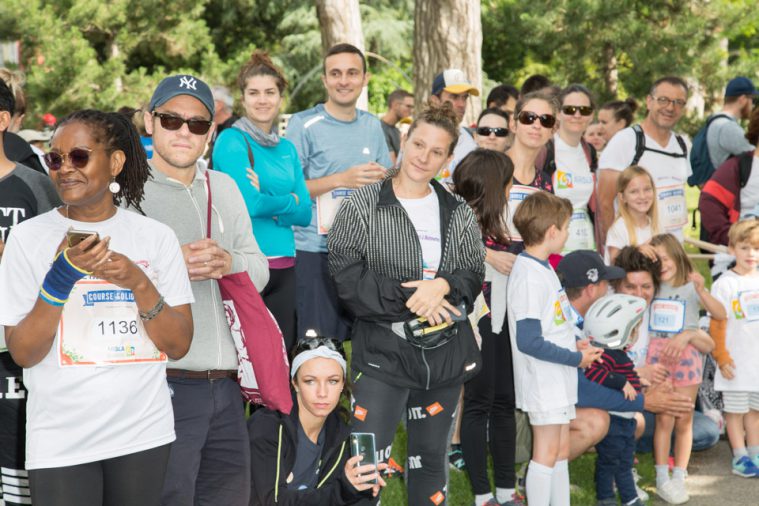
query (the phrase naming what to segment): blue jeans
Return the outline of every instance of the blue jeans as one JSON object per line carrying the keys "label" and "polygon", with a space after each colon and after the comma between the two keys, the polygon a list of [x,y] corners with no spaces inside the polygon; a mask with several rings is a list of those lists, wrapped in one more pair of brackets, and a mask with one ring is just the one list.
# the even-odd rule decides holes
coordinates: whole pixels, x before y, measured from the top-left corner
{"label": "blue jeans", "polygon": [[161,504],[165,506],[216,506],[248,506],[251,488],[250,449],[242,398],[238,383],[231,379],[200,379],[168,378],[175,420],[176,441],[172,442]]}
{"label": "blue jeans", "polygon": [[611,415],[609,429],[603,440],[595,445],[598,456],[595,469],[596,493],[598,501],[606,499],[615,498],[614,483],[616,483],[623,505],[637,499],[637,493],[632,472],[635,446],[635,436],[636,420]]}
{"label": "blue jeans", "polygon": [[[701,412],[696,410],[693,415],[693,451],[701,451],[706,450],[714,446],[718,443],[720,435],[718,426]],[[655,414],[644,410],[645,428],[643,435],[637,443],[636,451],[644,453],[649,453],[653,451],[653,436],[655,428]]]}

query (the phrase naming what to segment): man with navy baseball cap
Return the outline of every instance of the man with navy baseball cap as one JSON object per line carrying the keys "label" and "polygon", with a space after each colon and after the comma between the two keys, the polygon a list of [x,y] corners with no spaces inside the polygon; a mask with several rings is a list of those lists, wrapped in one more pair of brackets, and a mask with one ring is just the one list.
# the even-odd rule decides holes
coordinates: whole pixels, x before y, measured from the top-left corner
{"label": "man with navy baseball cap", "polygon": [[154,153],[150,162],[152,178],[146,183],[142,208],[146,215],[169,226],[179,239],[195,299],[192,307],[194,332],[190,351],[182,359],[167,363],[167,379],[172,396],[176,440],[172,443],[161,502],[165,506],[203,505],[248,506],[250,491],[250,453],[242,400],[237,379],[238,361],[235,343],[229,328],[217,281],[224,275],[246,271],[258,290],[263,290],[268,280],[268,263],[255,241],[249,215],[237,184],[226,174],[206,169],[199,161],[213,132],[214,98],[207,84],[193,75],[174,75],[164,79],[155,90],[144,116],[145,128],[153,138]]}
{"label": "man with navy baseball cap", "polygon": [[729,81],[726,87],[723,109],[712,117],[716,118],[709,124],[706,137],[709,156],[712,166],[716,169],[731,156],[736,156],[747,151],[753,151],[754,147],[746,140],[744,131],[739,122],[748,119],[752,110],[754,97],[758,94],[751,80],[747,77],[739,76]]}

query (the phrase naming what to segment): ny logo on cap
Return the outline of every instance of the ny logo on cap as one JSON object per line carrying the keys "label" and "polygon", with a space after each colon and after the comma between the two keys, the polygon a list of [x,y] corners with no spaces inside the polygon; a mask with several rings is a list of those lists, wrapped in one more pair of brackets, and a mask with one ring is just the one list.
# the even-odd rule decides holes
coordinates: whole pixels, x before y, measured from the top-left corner
{"label": "ny logo on cap", "polygon": [[189,90],[192,89],[192,90],[196,90],[196,86],[197,80],[194,78],[190,76],[183,76],[185,77],[180,77],[180,81],[179,86],[180,88],[184,87]]}
{"label": "ny logo on cap", "polygon": [[590,268],[586,273],[587,278],[590,282],[595,283],[598,281],[598,270],[595,268]]}

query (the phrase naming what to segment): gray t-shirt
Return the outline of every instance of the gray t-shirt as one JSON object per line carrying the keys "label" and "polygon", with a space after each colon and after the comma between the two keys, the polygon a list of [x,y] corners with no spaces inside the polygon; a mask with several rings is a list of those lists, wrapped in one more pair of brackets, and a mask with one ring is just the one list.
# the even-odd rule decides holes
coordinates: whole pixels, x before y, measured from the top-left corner
{"label": "gray t-shirt", "polygon": [[401,138],[399,129],[393,125],[390,125],[381,120],[380,121],[383,132],[385,136],[385,140],[389,151],[397,156],[400,151]]}
{"label": "gray t-shirt", "polygon": [[325,438],[325,429],[320,432],[315,445],[308,437],[299,423],[298,428],[296,459],[292,472],[294,478],[287,485],[288,489],[294,490],[315,489],[317,485],[319,469]]}
{"label": "gray t-shirt", "polygon": [[745,137],[745,132],[735,118],[728,115],[730,117],[721,117],[714,120],[710,125],[708,129],[706,138],[710,159],[716,170],[729,156],[736,155],[755,149]]}
{"label": "gray t-shirt", "polygon": [[[700,300],[696,292],[695,287],[691,281],[678,287],[675,287],[667,283],[662,283],[655,299],[663,299],[680,300],[685,302],[685,312],[684,329],[694,329],[698,328],[700,305]],[[651,333],[658,337],[671,337],[675,334],[658,332]]]}

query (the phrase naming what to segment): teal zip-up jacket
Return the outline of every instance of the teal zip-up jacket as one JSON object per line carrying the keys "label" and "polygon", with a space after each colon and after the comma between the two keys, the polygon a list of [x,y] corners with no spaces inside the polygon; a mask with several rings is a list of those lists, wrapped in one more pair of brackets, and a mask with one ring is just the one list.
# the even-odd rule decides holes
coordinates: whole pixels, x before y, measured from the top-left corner
{"label": "teal zip-up jacket", "polygon": [[[244,199],[251,219],[256,240],[263,253],[268,257],[295,257],[295,247],[293,225],[306,226],[310,223],[312,214],[312,205],[297,152],[293,143],[281,137],[279,144],[271,147],[264,147],[255,142],[250,135],[236,128],[228,128],[221,133],[215,143],[213,153],[214,168],[231,176],[237,184]],[[254,159],[254,170],[259,177],[260,191],[253,187],[247,177],[246,169],[250,167],[247,142],[250,146]]]}

